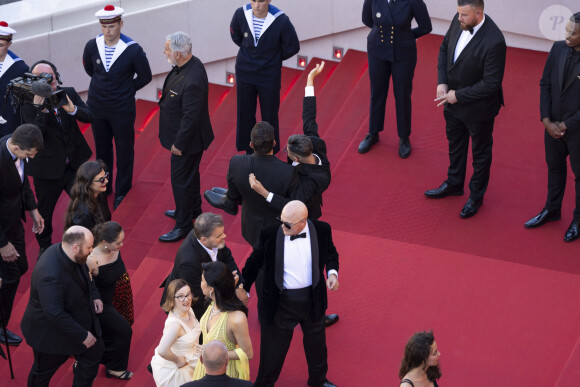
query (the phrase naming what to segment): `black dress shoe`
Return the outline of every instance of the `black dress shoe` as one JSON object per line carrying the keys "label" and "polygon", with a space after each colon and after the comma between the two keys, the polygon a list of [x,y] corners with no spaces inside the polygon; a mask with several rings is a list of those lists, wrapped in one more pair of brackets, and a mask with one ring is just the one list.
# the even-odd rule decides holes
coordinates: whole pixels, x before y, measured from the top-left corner
{"label": "black dress shoe", "polygon": [[4,331],[4,329],[0,328],[0,341],[1,343],[13,346],[17,346],[22,342],[22,338],[17,335],[14,333],[8,330]]}
{"label": "black dress shoe", "polygon": [[170,218],[175,219],[175,210],[169,210],[165,211],[164,215]]}
{"label": "black dress shoe", "polygon": [[192,227],[188,227],[190,228],[175,228],[173,229],[169,232],[160,236],[159,239],[160,242],[167,242],[165,243],[175,242],[180,240],[186,237],[189,232],[191,231]]}
{"label": "black dress shoe", "polygon": [[362,154],[367,152],[371,149],[372,145],[373,145],[379,141],[379,136],[378,134],[374,134],[368,133],[360,144],[358,150],[358,152]]}
{"label": "black dress shoe", "polygon": [[564,239],[565,242],[571,242],[579,238],[580,236],[579,230],[580,222],[580,218],[574,218],[565,234]]}
{"label": "black dress shoe", "polygon": [[399,157],[403,159],[405,159],[409,157],[411,153],[411,146],[409,138],[405,138],[407,139],[400,139],[399,142]]}
{"label": "black dress shoe", "polygon": [[226,195],[228,190],[227,188],[219,187],[214,187],[210,190],[218,194],[225,195]]}
{"label": "black dress shoe", "polygon": [[459,196],[464,194],[462,187],[456,187],[449,185],[446,181],[441,184],[439,188],[434,189],[425,191],[424,193],[428,198],[432,198],[436,199],[441,198],[452,195],[455,196]]}
{"label": "black dress shoe", "polygon": [[544,207],[539,214],[527,221],[524,225],[525,228],[535,228],[540,226],[550,221],[555,221],[561,219],[561,210],[549,210]]}
{"label": "black dress shoe", "polygon": [[113,207],[115,211],[119,206],[125,197],[125,195],[118,195],[120,196],[116,196],[114,202]]}
{"label": "black dress shoe", "polygon": [[325,315],[325,326],[328,327],[334,324],[339,320],[339,316],[336,314],[332,314],[328,315]]}
{"label": "black dress shoe", "polygon": [[219,194],[213,191],[207,190],[204,193],[204,197],[208,202],[211,205],[216,208],[224,210],[227,213],[231,215],[236,215],[238,211],[238,207],[236,203],[228,199],[226,195]]}
{"label": "black dress shoe", "polygon": [[324,382],[318,384],[314,384],[309,381],[308,384],[309,386],[318,387],[337,387],[334,383],[330,382],[327,378]]}
{"label": "black dress shoe", "polygon": [[478,211],[482,204],[483,200],[484,199],[478,199],[476,200],[469,198],[461,211],[460,216],[460,217],[465,219],[474,216]]}

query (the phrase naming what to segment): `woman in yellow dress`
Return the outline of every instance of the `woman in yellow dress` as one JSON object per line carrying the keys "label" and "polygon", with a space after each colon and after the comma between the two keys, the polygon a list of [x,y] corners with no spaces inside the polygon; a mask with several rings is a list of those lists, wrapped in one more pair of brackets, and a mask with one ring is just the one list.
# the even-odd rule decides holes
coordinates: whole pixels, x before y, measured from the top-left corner
{"label": "woman in yellow dress", "polygon": [[[249,361],[253,356],[253,350],[248,328],[247,315],[248,310],[235,294],[235,280],[233,275],[226,265],[219,261],[202,264],[203,272],[201,282],[201,288],[203,293],[211,302],[200,321],[204,345],[213,340],[218,340],[224,343],[228,350],[229,361],[226,374],[231,377],[245,380],[249,380]],[[205,374],[205,369],[202,363],[198,361],[193,379],[201,379]]]}

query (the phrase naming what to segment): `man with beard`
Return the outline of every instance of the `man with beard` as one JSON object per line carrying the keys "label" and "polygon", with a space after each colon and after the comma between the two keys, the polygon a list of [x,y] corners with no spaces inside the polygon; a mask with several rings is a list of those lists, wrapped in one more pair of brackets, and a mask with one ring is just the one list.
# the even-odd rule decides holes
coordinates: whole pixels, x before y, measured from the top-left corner
{"label": "man with beard", "polygon": [[98,291],[90,278],[86,261],[92,251],[93,235],[89,230],[81,226],[71,226],[63,235],[62,242],[49,247],[35,266],[32,274],[30,296],[21,324],[21,329],[28,344],[33,348],[34,360],[28,379],[28,386],[48,386],[51,378],[58,369],[72,355],[76,360],[73,370],[74,378],[72,386],[91,386],[97,374],[101,357],[104,349],[99,322],[95,313],[102,313],[103,307]]}
{"label": "man with beard", "polygon": [[[165,287],[161,300],[161,305],[165,299],[166,287],[175,279],[184,279],[189,285],[194,298],[192,307],[196,318],[200,320],[205,310],[205,299],[201,289],[202,263],[214,261],[224,262],[236,277],[239,270],[230,251],[225,244],[224,222],[221,216],[213,213],[202,213],[195,221],[193,230],[189,233],[177,252],[174,265],[172,271],[162,286]],[[242,288],[243,279],[240,274],[237,284],[236,294],[243,302],[247,302],[247,294]]]}
{"label": "man with beard", "polygon": [[470,137],[472,141],[473,174],[469,184],[470,195],[460,214],[460,218],[469,218],[476,214],[481,206],[489,181],[492,158],[493,133],[494,121],[503,103],[502,83],[506,59],[506,44],[503,34],[490,17],[484,13],[484,0],[458,0],[457,13],[453,20],[440,48],[438,66],[437,106],[444,106],[444,115],[446,122],[446,133],[449,144],[449,159],[448,178],[438,188],[426,191],[425,195],[429,198],[437,199],[452,195],[463,195],[466,167]]}
{"label": "man with beard", "polygon": [[576,240],[580,235],[579,229],[580,225],[580,12],[576,12],[571,18],[566,27],[566,40],[555,42],[548,57],[540,83],[540,110],[542,122],[545,128],[544,136],[546,161],[548,168],[548,194],[545,206],[539,214],[524,224],[525,228],[533,228],[538,227],[549,221],[559,220],[561,216],[561,208],[567,177],[567,156],[570,155],[570,164],[575,176],[575,206],[572,222],[564,236],[564,241],[569,242]]}

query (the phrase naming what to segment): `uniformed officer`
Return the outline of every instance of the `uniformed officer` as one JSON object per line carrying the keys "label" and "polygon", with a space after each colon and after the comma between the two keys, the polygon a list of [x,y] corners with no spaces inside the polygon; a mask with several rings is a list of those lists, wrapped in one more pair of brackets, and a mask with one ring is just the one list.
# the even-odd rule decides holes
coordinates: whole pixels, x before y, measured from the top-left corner
{"label": "uniformed officer", "polygon": [[[371,29],[367,39],[367,47],[371,93],[369,132],[359,146],[358,153],[367,153],[379,139],[379,132],[384,130],[385,108],[389,85],[389,78],[392,76],[396,110],[397,128],[399,139],[399,156],[404,159],[410,156],[411,148],[409,137],[411,133],[411,100],[412,84],[417,58],[416,39],[429,33],[432,29],[430,18],[424,0],[365,0],[363,5],[362,18],[363,23]],[[411,23],[414,18],[419,26],[411,29]]]}

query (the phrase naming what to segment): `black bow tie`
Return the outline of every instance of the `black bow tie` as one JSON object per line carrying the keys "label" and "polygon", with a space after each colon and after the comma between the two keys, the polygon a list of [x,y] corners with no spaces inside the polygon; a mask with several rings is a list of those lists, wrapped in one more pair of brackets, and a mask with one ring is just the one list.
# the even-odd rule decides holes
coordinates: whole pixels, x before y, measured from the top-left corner
{"label": "black bow tie", "polygon": [[301,233],[296,235],[292,235],[290,236],[290,240],[293,241],[298,238],[306,238],[306,233],[304,232],[305,233]]}
{"label": "black bow tie", "polygon": [[474,29],[473,28],[469,28],[468,30],[472,36],[474,33]]}

